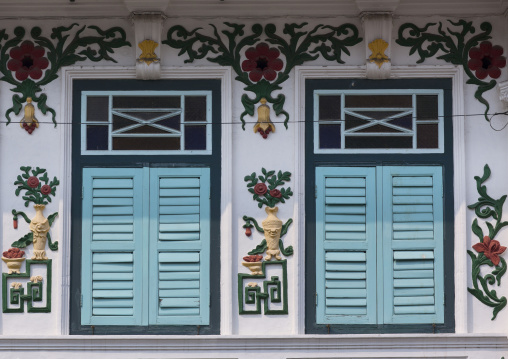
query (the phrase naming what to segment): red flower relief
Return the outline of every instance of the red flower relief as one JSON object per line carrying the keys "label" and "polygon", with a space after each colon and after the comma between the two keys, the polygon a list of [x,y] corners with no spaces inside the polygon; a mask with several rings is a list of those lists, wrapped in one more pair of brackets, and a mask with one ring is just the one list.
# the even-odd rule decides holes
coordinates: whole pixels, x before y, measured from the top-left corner
{"label": "red flower relief", "polygon": [[503,55],[503,48],[499,45],[494,46],[488,41],[484,41],[477,47],[473,47],[469,52],[470,59],[468,62],[468,68],[473,71],[475,71],[475,76],[479,79],[485,79],[488,75],[493,79],[499,78],[501,74],[501,68],[505,67],[506,63],[506,59]]}
{"label": "red flower relief", "polygon": [[34,46],[33,42],[28,40],[23,42],[20,46],[12,48],[9,54],[11,58],[7,64],[7,68],[11,71],[15,71],[15,76],[19,81],[23,81],[29,77],[35,80],[42,78],[42,70],[46,69],[49,65],[48,59],[44,57],[45,49],[40,46]]}
{"label": "red flower relief", "polygon": [[39,184],[39,179],[37,177],[33,176],[29,177],[27,180],[28,187],[29,185],[32,188],[37,188]]}
{"label": "red flower relief", "polygon": [[41,192],[43,195],[47,195],[51,193],[51,187],[48,185],[43,185],[41,188]]}
{"label": "red flower relief", "polygon": [[263,183],[259,183],[254,186],[254,192],[258,195],[264,195],[267,191],[267,186]]}
{"label": "red flower relief", "polygon": [[280,190],[274,189],[269,192],[270,196],[271,196],[275,198],[281,198],[282,194],[281,194]]}
{"label": "red flower relief", "polygon": [[481,253],[483,252],[486,257],[491,260],[493,264],[497,266],[500,261],[499,254],[501,254],[505,251],[507,247],[501,246],[498,240],[491,240],[489,236],[485,236],[483,242],[484,243],[478,243],[472,246],[477,252]]}
{"label": "red flower relief", "polygon": [[246,50],[245,54],[247,59],[242,62],[242,70],[248,72],[249,72],[249,79],[254,82],[258,82],[264,77],[266,80],[271,81],[275,80],[278,71],[282,70],[284,64],[280,58],[279,60],[280,51],[275,48],[269,48],[268,44],[264,43],[259,43],[256,47],[252,47]]}

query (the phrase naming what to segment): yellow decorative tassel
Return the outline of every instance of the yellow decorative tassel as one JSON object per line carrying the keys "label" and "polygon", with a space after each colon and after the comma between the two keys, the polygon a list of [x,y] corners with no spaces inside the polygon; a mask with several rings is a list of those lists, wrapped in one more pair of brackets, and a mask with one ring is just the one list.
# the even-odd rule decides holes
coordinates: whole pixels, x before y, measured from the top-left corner
{"label": "yellow decorative tassel", "polygon": [[270,107],[266,104],[267,100],[263,97],[260,101],[261,105],[257,108],[258,115],[258,119],[253,129],[254,133],[259,132],[265,140],[270,132],[275,132],[275,127],[270,118]]}

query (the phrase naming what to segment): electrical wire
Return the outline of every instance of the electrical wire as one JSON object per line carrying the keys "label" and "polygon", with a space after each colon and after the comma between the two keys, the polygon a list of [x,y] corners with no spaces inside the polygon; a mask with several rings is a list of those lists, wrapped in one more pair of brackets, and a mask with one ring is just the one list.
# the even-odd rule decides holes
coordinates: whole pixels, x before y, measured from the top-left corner
{"label": "electrical wire", "polygon": [[[437,118],[467,117],[486,116],[484,115],[491,116],[489,122],[491,123],[495,116],[503,115],[508,116],[508,111],[498,112],[491,114],[486,114],[482,113],[474,114],[450,115],[434,116]],[[250,121],[244,121],[243,123],[239,121],[231,122],[209,123],[180,122],[180,124],[203,125],[237,125],[245,123],[246,124],[256,124],[258,120],[254,120]],[[85,122],[57,122],[57,125],[106,125],[113,124],[113,122],[104,121],[98,122],[100,121],[87,121]],[[323,120],[304,121],[296,120],[289,121],[286,123],[302,123],[313,122],[311,123],[335,122],[346,121],[343,119],[329,119]],[[9,122],[8,121],[0,120],[0,124],[8,124],[18,122],[14,119]],[[51,121],[44,121],[38,120],[38,124],[55,124]],[[275,124],[283,124],[287,121],[282,120],[278,121],[274,120],[270,121]],[[428,119],[424,120],[419,120],[418,117],[410,117],[422,123],[429,122]],[[496,131],[500,131],[508,126],[508,121],[501,129],[495,129],[491,124],[491,128]],[[139,123],[142,125],[150,125],[148,124]]]}

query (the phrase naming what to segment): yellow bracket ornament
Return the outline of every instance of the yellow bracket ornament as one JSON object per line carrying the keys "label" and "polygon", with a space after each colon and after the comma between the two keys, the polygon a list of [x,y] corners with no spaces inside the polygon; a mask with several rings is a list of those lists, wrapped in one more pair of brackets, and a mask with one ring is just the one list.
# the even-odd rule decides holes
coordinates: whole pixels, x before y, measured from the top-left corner
{"label": "yellow bracket ornament", "polygon": [[377,39],[368,44],[369,49],[373,52],[372,53],[369,57],[369,61],[377,64],[378,68],[382,67],[383,63],[390,62],[390,60],[386,54],[385,53],[385,52],[389,45],[387,42],[381,39]]}
{"label": "yellow bracket ornament", "polygon": [[158,43],[152,40],[147,39],[138,44],[138,46],[142,51],[141,55],[140,56],[137,60],[138,63],[145,62],[148,66],[152,63],[158,63],[160,62],[160,58],[158,58],[154,51],[159,45]]}
{"label": "yellow bracket ornament", "polygon": [[275,132],[275,126],[270,119],[270,107],[265,103],[267,102],[266,98],[261,98],[260,103],[262,104],[257,108],[258,116],[258,120],[253,129],[256,134],[258,131],[265,140],[270,132]]}

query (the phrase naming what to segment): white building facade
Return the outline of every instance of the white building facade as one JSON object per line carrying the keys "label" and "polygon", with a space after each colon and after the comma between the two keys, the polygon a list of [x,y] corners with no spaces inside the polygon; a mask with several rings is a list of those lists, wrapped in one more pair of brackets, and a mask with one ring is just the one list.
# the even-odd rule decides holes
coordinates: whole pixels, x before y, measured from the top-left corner
{"label": "white building facade", "polygon": [[89,358],[252,358],[262,355],[277,358],[508,358],[506,259],[505,198],[508,78],[505,55],[508,2],[502,1],[445,1],[425,3],[409,0],[288,2],[176,1],[44,1],[33,3],[24,0],[14,3],[0,2],[0,175],[2,266],[2,313],[0,317],[0,351],[4,357]]}

